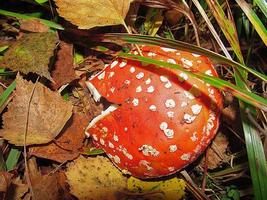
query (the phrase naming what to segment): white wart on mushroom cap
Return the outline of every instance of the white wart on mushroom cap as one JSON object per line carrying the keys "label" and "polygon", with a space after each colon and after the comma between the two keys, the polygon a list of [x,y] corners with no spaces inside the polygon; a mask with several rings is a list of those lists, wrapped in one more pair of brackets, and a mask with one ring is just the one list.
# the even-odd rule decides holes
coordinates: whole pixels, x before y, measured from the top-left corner
{"label": "white wart on mushroom cap", "polygon": [[[87,133],[93,138],[95,143],[105,150],[110,159],[123,171],[140,178],[150,178],[164,176],[174,173],[192,162],[202,153],[216,133],[219,123],[219,114],[222,103],[220,92],[215,88],[205,83],[178,70],[173,70],[164,68],[160,68],[150,65],[142,66],[141,62],[125,60],[119,58],[109,65],[100,73],[89,81],[90,91],[94,91],[98,96],[101,95],[111,102],[122,105],[120,107],[101,118],[88,126]],[[192,71],[198,71],[213,76],[217,76],[217,74],[208,58],[187,52],[179,51],[172,49],[155,46],[143,46],[142,51],[143,55],[148,57],[151,56],[156,59],[179,64],[185,68]]]}

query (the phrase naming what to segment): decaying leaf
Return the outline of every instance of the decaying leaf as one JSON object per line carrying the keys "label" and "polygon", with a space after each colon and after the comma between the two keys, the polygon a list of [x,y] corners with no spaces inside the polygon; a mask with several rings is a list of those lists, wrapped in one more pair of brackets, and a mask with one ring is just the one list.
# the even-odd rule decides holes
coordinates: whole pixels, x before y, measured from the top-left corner
{"label": "decaying leaf", "polygon": [[[207,151],[208,161],[207,166],[208,164],[208,169],[214,169],[218,167],[228,159],[229,157],[226,153],[226,152],[229,142],[226,136],[220,132],[218,132],[218,133],[214,139],[211,146]],[[203,157],[201,164],[204,168],[205,161]]]}
{"label": "decaying leaf", "polygon": [[50,61],[51,56],[53,55],[56,44],[58,40],[56,33],[45,32],[47,33],[34,33],[24,34],[13,46],[8,49],[0,63],[0,67],[8,68],[14,71],[18,71],[22,72],[26,74],[30,72],[36,73],[47,78],[47,79],[52,80],[52,79],[48,70],[48,66]]}
{"label": "decaying leaf", "polygon": [[179,179],[176,177],[163,181],[145,181],[138,179],[134,177],[130,177],[127,181],[127,187],[129,191],[143,193],[145,199],[152,200],[166,200],[164,199],[173,200],[177,200],[182,199],[185,193],[184,191],[185,189],[185,183],[183,179]]}
{"label": "decaying leaf", "polygon": [[61,41],[59,46],[59,50],[57,54],[57,59],[55,65],[55,69],[56,70],[52,71],[52,77],[55,82],[56,83],[52,86],[56,89],[63,85],[72,81],[78,77],[75,74],[74,68],[73,51],[73,46],[70,44]]}
{"label": "decaying leaf", "polygon": [[54,142],[44,145],[32,147],[30,149],[30,154],[35,156],[53,160],[62,163],[69,160],[72,160],[79,156],[80,151],[78,150],[82,147],[84,138],[85,138],[85,128],[88,124],[89,119],[86,115],[78,114],[74,114],[73,116],[67,123],[61,132],[59,136]]}
{"label": "decaying leaf", "polygon": [[132,0],[75,0],[71,1],[65,0],[55,0],[56,4],[58,7],[57,11],[58,11],[60,16],[61,16],[75,25],[76,25],[81,29],[89,29],[98,26],[116,25],[120,24],[124,24],[124,19],[128,11]]}
{"label": "decaying leaf", "polygon": [[37,32],[41,33],[43,32],[47,32],[49,31],[49,27],[44,24],[38,19],[30,19],[24,20],[26,19],[21,19],[20,21],[19,19],[20,25],[20,29],[26,31],[33,32]]}
{"label": "decaying leaf", "polygon": [[93,158],[85,158],[81,156],[69,165],[66,174],[70,188],[72,194],[76,196],[80,200],[109,200],[116,199],[116,196],[126,188],[126,179],[121,173],[109,160],[110,159],[100,156]]}
{"label": "decaying leaf", "polygon": [[[16,79],[16,89],[14,97],[12,102],[8,106],[8,110],[3,116],[3,127],[0,131],[1,136],[9,142],[18,146],[24,146],[24,137],[26,129],[26,125],[28,125],[27,131],[26,140],[26,145],[38,144],[42,144],[47,143],[54,139],[60,132],[72,114],[72,106],[70,102],[64,101],[60,95],[56,92],[53,92],[44,86],[40,83],[34,84],[25,80],[20,76],[18,75]],[[31,99],[31,94],[34,88],[34,93]],[[28,124],[27,123],[27,116],[28,118]]]}
{"label": "decaying leaf", "polygon": [[28,192],[28,188],[27,184],[23,183],[21,179],[18,177],[14,179],[13,179],[11,183],[10,187],[8,191],[7,199],[10,200],[17,200],[28,199],[24,197],[26,196],[24,195]]}

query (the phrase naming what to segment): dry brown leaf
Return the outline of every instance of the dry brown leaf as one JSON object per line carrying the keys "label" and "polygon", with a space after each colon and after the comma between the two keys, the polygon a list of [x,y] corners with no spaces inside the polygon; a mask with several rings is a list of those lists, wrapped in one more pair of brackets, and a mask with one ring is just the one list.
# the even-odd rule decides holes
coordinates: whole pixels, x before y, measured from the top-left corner
{"label": "dry brown leaf", "polygon": [[100,156],[93,158],[85,158],[81,156],[69,165],[66,174],[70,187],[71,193],[81,200],[111,200],[116,199],[117,194],[123,191],[126,187],[126,179],[120,172],[109,160],[110,159]]}
{"label": "dry brown leaf", "polygon": [[55,84],[53,84],[53,88],[56,89],[63,85],[72,81],[78,77],[75,74],[74,68],[73,51],[73,46],[70,44],[61,41],[59,46],[59,50],[57,54],[57,59],[55,65],[55,69],[56,70],[52,71],[52,77],[55,82]]}
{"label": "dry brown leaf", "polygon": [[22,199],[26,200],[28,198],[26,197],[25,199],[25,195],[28,191],[28,187],[27,184],[23,183],[21,179],[18,177],[14,179],[13,179],[9,189],[8,192],[8,194],[7,199],[10,200],[22,200]]}
{"label": "dry brown leaf", "polygon": [[11,182],[11,179],[13,175],[10,173],[3,171],[1,172],[0,173],[0,199],[1,197],[1,193],[7,193],[8,188]]}
{"label": "dry brown leaf", "polygon": [[132,0],[75,0],[71,1],[67,0],[55,0],[56,4],[58,8],[57,10],[60,16],[64,18],[80,28],[81,29],[89,29],[98,26],[116,25],[120,24],[124,24],[124,19],[128,11]]}
{"label": "dry brown leaf", "polygon": [[44,24],[38,19],[30,19],[24,20],[26,19],[22,19],[20,20],[19,21],[20,25],[20,29],[25,31],[34,32],[39,32],[39,33],[43,32],[47,32],[49,31],[49,27]]}
{"label": "dry brown leaf", "polygon": [[[230,157],[225,153],[229,144],[229,142],[226,136],[220,132],[218,132],[218,133],[214,139],[211,146],[207,151],[208,161],[208,169],[214,169],[218,167]],[[205,158],[203,158],[201,164],[203,167],[205,164]]]}
{"label": "dry brown leaf", "polygon": [[44,158],[52,160],[63,163],[64,162],[70,160],[72,160],[79,156],[80,151],[78,150],[83,146],[83,142],[85,137],[84,131],[85,133],[85,128],[88,124],[89,120],[87,116],[85,115],[78,114],[74,114],[73,116],[67,123],[61,132],[60,136],[52,143],[46,145],[31,147],[30,150],[30,154],[35,156]]}
{"label": "dry brown leaf", "polygon": [[[24,146],[24,137],[26,129],[28,113],[29,112],[27,135],[26,141],[26,145],[38,144],[42,144],[47,143],[54,139],[60,132],[66,123],[72,115],[72,106],[70,102],[64,101],[60,95],[56,92],[50,90],[40,83],[34,84],[25,80],[19,75],[18,75],[16,79],[16,89],[14,97],[12,102],[8,106],[8,110],[3,116],[3,127],[0,131],[1,136],[9,142],[18,146]],[[33,96],[31,100],[31,94],[34,88]],[[30,102],[30,109],[29,106],[29,101]]]}

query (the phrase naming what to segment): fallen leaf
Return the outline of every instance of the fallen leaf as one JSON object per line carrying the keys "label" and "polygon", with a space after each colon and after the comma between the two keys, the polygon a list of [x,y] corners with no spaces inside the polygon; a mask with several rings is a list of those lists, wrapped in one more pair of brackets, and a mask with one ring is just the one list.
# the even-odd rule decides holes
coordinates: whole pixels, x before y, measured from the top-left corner
{"label": "fallen leaf", "polygon": [[35,156],[44,158],[52,160],[63,163],[64,162],[70,160],[72,160],[78,157],[80,152],[79,149],[83,146],[83,142],[85,137],[85,128],[88,124],[89,120],[87,116],[86,115],[78,114],[74,114],[73,116],[67,123],[61,132],[61,133],[57,139],[52,143],[50,143],[46,145],[31,147],[30,150],[30,154]]}
{"label": "fallen leaf", "polygon": [[36,73],[47,78],[47,79],[52,80],[52,79],[48,70],[48,67],[50,59],[53,56],[57,41],[58,41],[56,33],[47,32],[45,33],[33,33],[25,34],[13,45],[8,49],[0,63],[0,67],[8,68],[14,71],[18,71],[22,72],[26,74],[30,72]]}
{"label": "fallen leaf", "polygon": [[132,0],[104,0],[98,1],[100,0],[75,0],[71,1],[67,0],[55,0],[56,4],[58,8],[57,10],[60,16],[64,18],[69,21],[75,25],[77,25],[79,29],[89,29],[98,26],[116,25],[120,24],[124,24],[124,19],[128,11]]}
{"label": "fallen leaf", "polygon": [[67,178],[65,172],[62,170],[60,170],[56,173],[57,179],[59,190],[60,199],[75,200],[77,200],[77,198],[76,198],[72,195],[71,194],[69,190],[69,185],[67,183]]}
{"label": "fallen leaf", "polygon": [[[11,143],[20,146],[24,146],[24,138],[27,122],[27,116],[29,116],[28,121],[28,125],[26,141],[26,145],[38,144],[42,144],[47,143],[54,139],[60,132],[66,123],[72,115],[72,106],[70,102],[64,101],[60,95],[56,92],[50,90],[40,83],[36,83],[34,84],[25,80],[19,75],[18,75],[16,79],[16,88],[13,100],[8,106],[8,110],[3,116],[3,129],[0,130],[0,135]],[[32,98],[31,99],[31,94],[34,88],[35,88]],[[30,103],[30,109],[29,106],[29,101]]]}
{"label": "fallen leaf", "polygon": [[[229,142],[227,138],[222,132],[218,132],[211,145],[212,146],[207,149],[208,164],[207,162],[208,168],[209,169],[215,169],[221,165],[223,163],[227,161],[229,157],[226,153],[227,148],[229,144]],[[205,158],[204,157],[201,161],[201,165],[204,169],[205,162]]]}
{"label": "fallen leaf", "polygon": [[103,61],[99,59],[94,56],[90,56],[88,57],[80,64],[76,67],[75,66],[75,71],[76,75],[80,77],[83,74],[87,73],[91,73],[98,70],[102,70],[104,67],[104,63]]}
{"label": "fallen leaf", "polygon": [[63,85],[72,81],[78,77],[75,74],[74,68],[73,51],[73,46],[70,44],[61,41],[59,46],[59,50],[57,54],[57,59],[55,64],[55,68],[52,72],[52,77],[55,83],[55,84],[52,85],[54,89],[56,89]]}
{"label": "fallen leaf", "polygon": [[70,188],[71,193],[81,200],[111,200],[116,199],[118,193],[122,192],[126,187],[126,179],[120,172],[109,160],[110,159],[100,156],[93,158],[85,158],[81,156],[69,165],[66,174],[67,178]]}
{"label": "fallen leaf", "polygon": [[27,184],[23,183],[21,179],[18,177],[14,179],[12,179],[12,182],[8,191],[7,199],[10,200],[17,200],[26,199],[25,196],[25,195],[28,191],[29,190]]}
{"label": "fallen leaf", "polygon": [[11,179],[13,175],[10,173],[3,171],[1,171],[0,174],[0,197],[2,196],[1,193],[7,193],[8,188],[11,182]]}
{"label": "fallen leaf", "polygon": [[38,19],[30,19],[24,20],[26,19],[23,19],[19,20],[20,25],[20,29],[26,31],[33,32],[37,32],[41,33],[50,31],[49,30],[49,27],[44,24]]}
{"label": "fallen leaf", "polygon": [[127,186],[128,190],[133,191],[131,192],[142,193],[146,198],[144,199],[153,200],[166,200],[164,199],[173,200],[178,200],[183,198],[185,194],[185,182],[183,179],[179,179],[176,177],[167,180],[161,181],[145,181],[138,179],[134,177],[130,177],[127,181]]}

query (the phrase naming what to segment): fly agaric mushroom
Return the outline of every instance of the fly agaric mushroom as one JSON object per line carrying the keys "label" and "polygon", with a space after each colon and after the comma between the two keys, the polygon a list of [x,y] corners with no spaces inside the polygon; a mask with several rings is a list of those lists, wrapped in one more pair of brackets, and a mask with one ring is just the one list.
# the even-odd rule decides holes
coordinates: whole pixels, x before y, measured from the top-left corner
{"label": "fly agaric mushroom", "polygon": [[[220,92],[216,89],[203,81],[189,75],[178,70],[156,67],[152,65],[142,65],[139,61],[126,60],[118,58],[99,73],[86,82],[88,87],[97,102],[102,96],[110,102],[114,103],[100,115],[91,121],[86,131],[87,135],[92,137],[96,145],[104,150],[112,161],[123,173],[127,173],[140,178],[151,178],[165,176],[176,172],[194,161],[206,148],[215,135],[219,125],[219,117],[222,100]],[[177,64],[190,71],[198,71],[211,76],[218,76],[212,64],[207,57],[191,53],[168,48],[164,48],[157,46],[145,46],[141,49],[144,56]]]}

